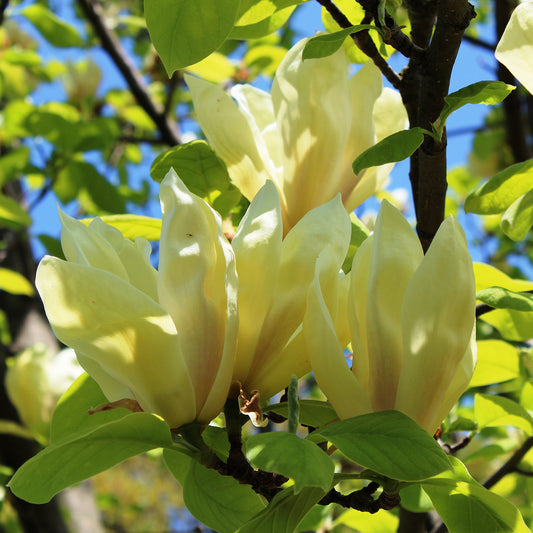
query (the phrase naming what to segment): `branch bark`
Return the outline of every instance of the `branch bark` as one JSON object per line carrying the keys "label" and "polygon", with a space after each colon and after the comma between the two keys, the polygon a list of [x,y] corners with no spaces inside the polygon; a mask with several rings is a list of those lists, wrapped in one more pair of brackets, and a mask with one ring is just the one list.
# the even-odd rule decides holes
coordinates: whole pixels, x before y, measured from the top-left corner
{"label": "branch bark", "polygon": [[161,141],[171,146],[181,144],[180,137],[175,124],[152,99],[141,75],[126,53],[117,37],[106,27],[100,5],[92,0],[77,0],[80,6],[99,39],[104,49],[122,74],[138,104],[142,107],[154,122],[161,136]]}

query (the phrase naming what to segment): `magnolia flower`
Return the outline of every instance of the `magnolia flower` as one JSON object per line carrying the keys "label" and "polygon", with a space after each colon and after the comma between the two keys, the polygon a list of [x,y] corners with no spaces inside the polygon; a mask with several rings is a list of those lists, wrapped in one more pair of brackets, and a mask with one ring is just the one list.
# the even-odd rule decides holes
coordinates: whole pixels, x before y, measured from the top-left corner
{"label": "magnolia flower", "polygon": [[[262,399],[267,399],[288,385],[293,373],[299,378],[311,370],[301,326],[307,303],[307,293],[317,268],[322,278],[324,290],[334,299],[337,285],[344,276],[339,272],[349,246],[351,230],[349,217],[343,206],[339,195],[326,204],[310,211],[291,229],[283,240],[280,200],[275,185],[269,180],[255,197],[246,215],[241,222],[232,243],[235,252],[239,282],[238,306],[239,310],[239,328],[234,380],[239,383],[248,397],[258,390]],[[343,283],[347,292],[346,277]]]}
{"label": "magnolia flower", "polygon": [[462,228],[451,216],[443,222],[425,256],[416,235],[401,213],[384,200],[377,218],[374,234],[362,243],[353,260],[348,310],[353,362],[350,371],[343,352],[344,344],[337,339],[332,321],[334,314],[320,278],[316,276],[309,292],[307,309],[303,327],[310,359],[317,382],[342,419],[376,411],[394,408],[403,412],[432,434],[467,387],[476,362],[475,328],[475,284],[472,264]]}
{"label": "magnolia flower", "polygon": [[511,72],[524,86],[533,95],[533,2],[527,1],[518,5],[513,12],[501,38],[497,46],[495,54],[496,59],[506,66]]}
{"label": "magnolia flower", "polygon": [[372,63],[368,63],[348,80],[349,64],[342,49],[327,58],[302,60],[302,52],[307,40],[302,40],[288,52],[276,72],[271,95],[249,85],[238,85],[232,88],[230,96],[217,86],[186,74],[198,121],[208,140],[227,165],[232,180],[250,201],[268,179],[274,180],[280,194],[285,233],[310,210],[332,199],[340,191],[346,210],[351,211],[384,185],[392,164],[368,169],[355,176],[351,166],[355,157],[381,139],[406,127],[406,112],[396,91],[382,88],[382,75]]}
{"label": "magnolia flower", "polygon": [[150,244],[139,237],[134,243],[123,238],[120,232],[96,219],[88,226],[61,213],[63,250],[67,261],[47,256],[40,262],[36,282],[49,320],[56,335],[62,342],[75,349],[80,364],[95,379],[110,402],[131,399],[137,401],[142,409],[160,416],[173,428],[195,421],[206,424],[219,413],[223,406],[231,383],[237,334],[237,280],[233,250],[222,233],[220,217],[201,199],[190,193],[172,170],[162,182],[160,192],[163,215],[160,252],[159,273],[149,264]]}
{"label": "magnolia flower", "polygon": [[9,362],[5,377],[6,391],[11,402],[16,408],[22,422],[28,429],[46,438],[48,434],[53,411],[60,397],[83,371],[77,362],[74,351],[70,349],[65,349],[56,354],[45,344],[39,343],[27,348],[20,352]]}

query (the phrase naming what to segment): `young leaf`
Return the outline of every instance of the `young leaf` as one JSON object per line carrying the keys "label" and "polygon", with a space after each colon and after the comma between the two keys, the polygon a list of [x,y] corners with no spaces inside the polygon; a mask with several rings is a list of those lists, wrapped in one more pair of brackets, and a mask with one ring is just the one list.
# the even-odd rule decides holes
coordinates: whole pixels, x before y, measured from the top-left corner
{"label": "young leaf", "polygon": [[120,419],[103,425],[91,431],[71,439],[64,439],[50,445],[21,466],[10,482],[11,491],[19,497],[31,503],[46,503],[56,494],[65,488],[105,470],[128,458],[159,447],[171,447],[172,441],[168,425],[160,418],[149,413],[132,413]]}
{"label": "young leaf", "polygon": [[197,0],[193,2],[186,0],[145,0],[144,5],[147,26],[153,43],[162,60],[169,77],[177,70],[196,63],[217,49],[225,41],[234,25],[239,8],[240,0]]}
{"label": "young leaf", "polygon": [[382,34],[382,31],[375,26],[367,24],[362,24],[360,25],[354,25],[336,32],[318,35],[309,39],[304,48],[302,55],[303,60],[317,58],[327,57],[335,53],[342,45],[347,36],[365,30],[375,30]]}
{"label": "young leaf", "polygon": [[331,442],[350,459],[364,467],[393,479],[407,481],[415,481],[425,479],[450,468],[448,458],[436,441],[414,421],[399,411],[390,410],[367,414],[333,423],[312,433],[314,439],[316,434]]}
{"label": "young leaf", "polygon": [[237,533],[293,533],[305,516],[325,494],[321,489],[314,487],[306,487],[296,495],[292,486],[282,492],[278,493],[265,509],[258,514],[238,530]]}
{"label": "young leaf", "polygon": [[[109,215],[100,217],[103,222],[116,228],[120,231],[125,238],[133,240],[139,236],[151,241],[159,241],[161,232],[161,219],[138,215],[130,214],[120,214],[118,215]],[[93,218],[88,218],[80,220],[85,224],[89,225]]]}
{"label": "young leaf", "polygon": [[[299,415],[300,423],[313,427],[320,427],[338,418],[338,416],[332,406],[328,402],[317,400],[299,400]],[[288,402],[283,402],[281,403],[272,405],[265,408],[264,411],[268,412],[270,411],[285,417],[288,418]]]}
{"label": "young leaf", "polygon": [[151,166],[151,178],[160,183],[172,167],[191,191],[205,200],[224,217],[228,215],[232,208],[239,202],[241,195],[239,190],[231,184],[227,169],[223,161],[218,157],[210,146],[205,141],[197,140],[171,149],[157,157]]}
{"label": "young leaf", "polygon": [[26,226],[30,226],[32,223],[32,219],[25,209],[17,202],[13,199],[7,196],[0,194],[0,227],[4,227],[16,230]]}
{"label": "young leaf", "polygon": [[330,491],[334,472],[334,464],[328,456],[315,444],[307,440],[302,439],[291,433],[274,432],[258,434],[251,437],[246,441],[246,455],[249,461],[256,467],[266,471],[279,473],[294,480],[294,491],[297,495],[304,487],[319,487],[325,492]]}
{"label": "young leaf", "polygon": [[431,499],[438,513],[442,518],[450,533],[482,532],[501,533],[530,533],[519,511],[512,503],[498,495],[487,490],[472,478],[458,459],[450,457],[455,475],[446,472],[440,475],[425,481],[422,486]]}
{"label": "young leaf", "polygon": [[244,523],[263,509],[264,505],[259,495],[255,493],[249,485],[239,484],[239,482],[231,477],[221,475],[216,471],[205,467],[182,453],[166,449],[164,455],[166,465],[183,487],[183,498],[188,510],[201,522],[220,533],[233,533]]}
{"label": "young leaf", "polygon": [[512,165],[502,171],[497,173],[490,179],[472,192],[465,200],[465,212],[469,213],[486,214],[497,214],[504,211],[518,198],[533,188],[533,159]]}
{"label": "young leaf", "polygon": [[527,235],[533,223],[533,188],[520,197],[511,204],[504,214],[501,220],[501,228],[509,238],[515,241],[523,240]]}
{"label": "young leaf", "polygon": [[482,320],[488,323],[498,330],[498,331],[505,340],[512,341],[526,341],[533,338],[533,313],[518,311],[511,309],[497,309],[481,316]]}
{"label": "young leaf", "polygon": [[491,287],[477,291],[476,298],[494,308],[502,308],[513,309],[519,311],[533,311],[533,294],[514,292],[502,287]]}
{"label": "young leaf", "polygon": [[0,290],[2,290],[14,294],[32,296],[35,292],[32,284],[21,274],[12,270],[0,267]]}
{"label": "young leaf", "polygon": [[504,382],[519,377],[520,373],[518,352],[514,346],[504,341],[491,339],[493,340],[479,340],[477,343],[478,356],[475,370],[469,386],[475,387]]}
{"label": "young leaf", "polygon": [[480,428],[488,427],[511,426],[523,429],[527,435],[533,435],[533,419],[525,409],[517,403],[507,398],[490,394],[476,394],[474,405],[475,414]]}
{"label": "young leaf", "polygon": [[411,129],[399,131],[383,139],[360,154],[353,162],[352,167],[355,174],[359,173],[364,169],[375,166],[379,166],[388,163],[401,161],[412,155],[422,143],[424,138],[424,134],[422,128],[416,127]]}
{"label": "young leaf", "polygon": [[74,27],[60,19],[55,15],[46,7],[40,4],[34,4],[25,8],[22,13],[37,29],[43,36],[48,41],[54,46],[61,47],[77,47],[82,46],[83,41]]}
{"label": "young leaf", "polygon": [[467,104],[479,104],[494,105],[499,103],[507,97],[509,93],[516,88],[501,81],[482,81],[467,86],[450,94],[444,98],[445,104],[438,119],[433,125],[440,139],[447,119],[454,111]]}

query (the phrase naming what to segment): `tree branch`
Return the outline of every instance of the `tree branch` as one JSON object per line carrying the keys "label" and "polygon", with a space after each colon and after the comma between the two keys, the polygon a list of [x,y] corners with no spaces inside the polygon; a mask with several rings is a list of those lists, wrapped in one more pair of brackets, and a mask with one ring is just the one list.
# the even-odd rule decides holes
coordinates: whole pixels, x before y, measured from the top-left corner
{"label": "tree branch", "polygon": [[5,12],[9,4],[9,0],[0,0],[0,25],[2,24],[4,20]]}
{"label": "tree branch", "polygon": [[77,0],[80,6],[101,42],[102,46],[122,74],[138,104],[143,108],[153,121],[159,131],[163,142],[171,146],[180,144],[180,137],[175,125],[155,103],[150,96],[145,83],[141,75],[125,52],[119,40],[105,25],[100,5],[92,0]]}

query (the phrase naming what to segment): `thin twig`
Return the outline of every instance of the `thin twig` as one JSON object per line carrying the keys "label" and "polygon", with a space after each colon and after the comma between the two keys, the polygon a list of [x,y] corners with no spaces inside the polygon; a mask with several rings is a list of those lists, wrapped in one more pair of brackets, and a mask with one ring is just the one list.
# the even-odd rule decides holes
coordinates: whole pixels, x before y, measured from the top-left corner
{"label": "thin twig", "polygon": [[533,448],[533,437],[529,437],[513,455],[490,477],[482,485],[489,490],[491,488],[504,477],[509,474],[515,472],[520,462],[530,449]]}
{"label": "thin twig", "polygon": [[163,142],[171,146],[177,145],[181,142],[175,125],[155,103],[152,99],[141,75],[124,50],[116,35],[106,27],[100,5],[92,0],[77,0],[80,6],[101,42],[103,48],[108,54],[124,77],[131,91],[137,102],[146,112],[157,126]]}

